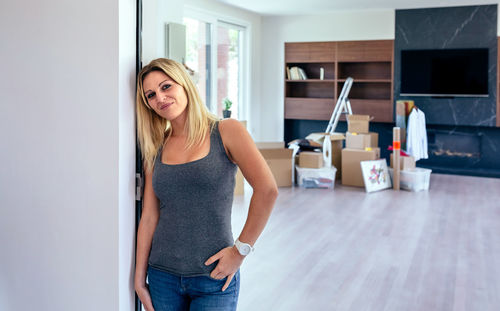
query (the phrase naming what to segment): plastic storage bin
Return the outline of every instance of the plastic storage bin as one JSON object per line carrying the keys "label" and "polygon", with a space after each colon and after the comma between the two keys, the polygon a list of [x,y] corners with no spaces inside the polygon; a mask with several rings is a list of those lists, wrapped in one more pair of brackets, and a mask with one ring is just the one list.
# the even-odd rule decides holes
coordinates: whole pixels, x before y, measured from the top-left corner
{"label": "plastic storage bin", "polygon": [[306,188],[314,188],[333,189],[335,184],[335,177],[337,169],[333,166],[328,168],[327,167],[321,168],[302,168],[296,165],[297,175],[297,182],[299,186]]}
{"label": "plastic storage bin", "polygon": [[[418,191],[428,190],[430,183],[430,176],[432,171],[431,169],[419,168],[418,167],[413,169],[407,170],[400,170],[400,188],[406,190],[417,192]],[[393,182],[393,169],[389,168],[390,174]]]}

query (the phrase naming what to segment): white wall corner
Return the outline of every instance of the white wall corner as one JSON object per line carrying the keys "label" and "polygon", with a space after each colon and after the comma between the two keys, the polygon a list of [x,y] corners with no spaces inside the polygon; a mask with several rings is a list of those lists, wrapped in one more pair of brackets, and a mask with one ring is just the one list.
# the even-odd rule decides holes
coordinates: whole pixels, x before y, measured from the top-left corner
{"label": "white wall corner", "polygon": [[135,173],[136,169],[135,108],[136,62],[136,0],[119,0],[119,36],[118,101],[118,178],[118,281],[118,299],[120,311],[135,311],[135,294],[133,282],[135,259]]}
{"label": "white wall corner", "polygon": [[143,0],[142,13],[142,61],[144,66],[152,60],[161,57],[165,57],[165,25],[170,22],[178,23],[182,23],[183,15],[184,0],[171,1],[169,0]]}

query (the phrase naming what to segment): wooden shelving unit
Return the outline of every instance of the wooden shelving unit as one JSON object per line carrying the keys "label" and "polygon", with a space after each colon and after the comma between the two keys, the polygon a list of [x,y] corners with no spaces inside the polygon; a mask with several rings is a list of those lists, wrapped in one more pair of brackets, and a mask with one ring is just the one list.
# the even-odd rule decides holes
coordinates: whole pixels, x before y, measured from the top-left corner
{"label": "wooden shelving unit", "polygon": [[[307,80],[285,80],[285,119],[324,120],[328,120],[333,110],[335,103],[337,82],[335,73],[336,67],[336,42],[307,42],[305,43],[285,43],[285,66],[290,68],[296,66],[302,68],[305,72],[308,78]],[[320,70],[322,67],[324,71],[324,80],[320,80]]]}
{"label": "wooden shelving unit", "polygon": [[324,83],[331,82],[329,83],[335,82],[338,80],[332,79],[325,79],[321,80],[319,79],[315,79],[297,80],[291,80],[287,79],[286,82],[297,83],[310,83],[319,82]]}
{"label": "wooden shelving unit", "polygon": [[[307,80],[285,80],[285,119],[322,120],[329,120],[340,92],[347,77],[351,77],[355,80],[349,96],[354,114],[368,114],[374,117],[373,122],[393,122],[393,40],[376,40],[374,41],[317,42],[285,43],[285,67],[298,66],[304,70],[308,78]],[[324,68],[324,80],[319,80],[320,68]]]}

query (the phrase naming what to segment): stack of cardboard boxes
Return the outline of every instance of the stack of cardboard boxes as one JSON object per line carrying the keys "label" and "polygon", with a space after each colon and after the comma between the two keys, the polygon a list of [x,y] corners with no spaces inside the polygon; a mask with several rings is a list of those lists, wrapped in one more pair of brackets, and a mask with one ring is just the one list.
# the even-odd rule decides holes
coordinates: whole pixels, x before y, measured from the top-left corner
{"label": "stack of cardboard boxes", "polygon": [[[292,184],[292,153],[293,151],[284,147],[285,143],[283,142],[257,142],[256,145],[269,167],[276,181],[278,187],[290,187]],[[234,195],[244,195],[245,179],[240,169],[238,167],[235,179],[235,184]],[[246,128],[247,125],[247,121],[240,121]]]}
{"label": "stack of cardboard boxes", "polygon": [[325,155],[329,152],[322,151],[324,152],[316,152],[304,151],[300,152],[298,164],[296,167],[296,177],[297,185],[306,188],[319,188],[332,189],[334,188],[335,180],[336,168],[325,161],[332,161]]}
{"label": "stack of cardboard boxes", "polygon": [[378,133],[369,132],[369,125],[370,117],[367,115],[347,115],[348,131],[346,134],[346,145],[342,152],[342,185],[364,187],[363,178],[360,161],[376,160],[380,158],[380,148],[378,148]]}
{"label": "stack of cardboard boxes", "polygon": [[284,142],[262,142],[256,144],[263,157],[270,168],[273,175],[276,181],[278,187],[290,187],[292,184],[292,156],[293,150],[284,148]]}
{"label": "stack of cardboard boxes", "polygon": [[328,188],[332,189],[334,187],[335,175],[335,168],[325,167],[325,161],[323,152],[309,151],[303,151],[299,153],[298,160],[298,164],[296,167],[296,177],[297,185],[306,188]]}
{"label": "stack of cardboard boxes", "polygon": [[[378,145],[378,133],[370,132],[369,127],[370,119],[369,115],[347,115],[348,130],[345,136],[345,148],[341,149],[345,135],[337,133],[327,135],[326,133],[313,133],[306,137],[311,146],[316,146],[320,151],[325,137],[329,137],[331,144],[331,168],[326,165],[322,152],[302,151],[297,158],[293,158],[293,150],[284,148],[284,142],[255,143],[268,164],[279,187],[292,187],[292,175],[296,166],[298,174],[296,180],[297,184],[309,188],[328,188],[333,189],[335,179],[341,179],[343,185],[364,187],[361,165],[361,161],[376,160],[380,158],[380,149]],[[402,172],[412,172],[415,167],[415,161],[413,157],[406,157],[402,156],[399,161]],[[243,176],[239,170],[236,176],[235,194],[243,194],[244,190]],[[391,167],[393,166],[391,154]]]}
{"label": "stack of cardboard boxes", "polygon": [[[422,168],[416,168],[416,162],[414,156],[404,156],[402,155],[399,157],[400,161],[400,176],[399,180],[401,189],[413,191],[428,190],[431,170]],[[393,178],[393,170],[394,166],[393,155],[392,153],[390,156],[390,167],[389,172]],[[394,183],[394,177],[393,180]]]}
{"label": "stack of cardboard boxes", "polygon": [[[400,156],[400,169],[401,171],[406,170],[410,170],[415,169],[416,165],[416,162],[414,157],[412,156]],[[393,154],[391,154],[390,157],[390,167],[393,168]]]}
{"label": "stack of cardboard boxes", "polygon": [[[336,176],[339,173],[340,163],[341,152],[344,135],[336,133],[332,134],[324,133],[313,133],[305,137],[310,147],[317,147],[317,151],[301,151],[298,155],[295,163],[296,173],[296,184],[306,188],[322,188],[333,189]],[[322,150],[326,145],[330,145],[326,150]]]}
{"label": "stack of cardboard boxes", "polygon": [[[292,150],[284,148],[284,142],[257,142],[256,145],[269,167],[276,181],[278,187],[290,187],[292,184]],[[239,168],[238,168],[235,181],[235,188],[234,195],[244,195],[244,177]]]}
{"label": "stack of cardboard boxes", "polygon": [[331,164],[337,169],[336,174],[336,179],[340,181],[341,175],[341,154],[343,143],[345,136],[340,133],[329,133],[331,134],[323,133],[311,133],[305,138],[308,140],[317,144],[318,147],[322,147],[323,143],[323,139],[327,136],[331,137],[330,138],[331,144],[331,156],[332,160]]}
{"label": "stack of cardboard boxes", "polygon": [[324,165],[323,155],[321,152],[307,151],[303,151],[299,153],[299,157],[298,166],[302,168],[322,168]]}

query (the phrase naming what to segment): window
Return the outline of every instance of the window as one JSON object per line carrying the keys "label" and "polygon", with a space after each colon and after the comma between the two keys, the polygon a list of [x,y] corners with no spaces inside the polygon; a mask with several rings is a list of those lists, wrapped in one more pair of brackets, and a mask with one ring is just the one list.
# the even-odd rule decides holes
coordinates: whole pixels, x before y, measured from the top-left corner
{"label": "window", "polygon": [[245,98],[247,82],[243,73],[247,59],[245,51],[245,38],[247,31],[247,26],[222,19],[206,13],[201,13],[195,10],[186,10],[186,16],[183,21],[186,26],[186,65],[195,71],[194,80],[198,87],[201,96],[208,108],[217,116],[222,117],[223,101],[227,97],[233,102],[231,117],[237,119],[245,119]]}
{"label": "window", "polygon": [[242,63],[241,51],[242,41],[242,29],[237,26],[225,23],[219,22],[217,29],[217,62],[218,66],[217,75],[217,114],[222,115],[223,106],[222,101],[226,98],[230,99],[233,104],[231,109],[233,118],[238,119],[238,111],[239,103],[241,98],[240,91],[242,83],[241,73]]}
{"label": "window", "polygon": [[211,24],[194,19],[188,18],[184,18],[184,23],[186,26],[186,65],[191,69],[195,71],[194,79],[200,93],[202,99],[208,107],[211,107],[211,98],[210,94],[211,86],[211,80],[209,75],[211,64]]}

